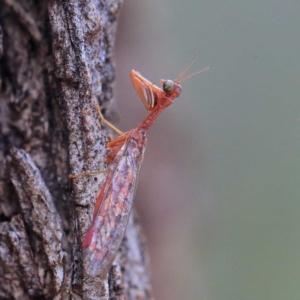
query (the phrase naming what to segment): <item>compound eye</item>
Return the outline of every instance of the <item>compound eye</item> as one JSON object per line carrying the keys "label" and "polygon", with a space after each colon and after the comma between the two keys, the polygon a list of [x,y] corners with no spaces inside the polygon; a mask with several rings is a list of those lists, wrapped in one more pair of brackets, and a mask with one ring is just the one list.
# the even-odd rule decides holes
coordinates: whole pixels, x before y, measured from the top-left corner
{"label": "compound eye", "polygon": [[163,87],[164,92],[169,93],[171,93],[174,89],[174,87],[175,85],[173,80],[166,80],[165,82],[164,80]]}

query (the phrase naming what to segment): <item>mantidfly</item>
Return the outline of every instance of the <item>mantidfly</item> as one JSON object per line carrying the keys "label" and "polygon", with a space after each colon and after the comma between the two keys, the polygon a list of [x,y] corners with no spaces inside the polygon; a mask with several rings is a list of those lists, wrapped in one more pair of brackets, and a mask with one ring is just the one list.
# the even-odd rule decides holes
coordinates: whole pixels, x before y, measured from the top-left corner
{"label": "mantidfly", "polygon": [[[179,75],[173,80],[160,80],[162,89],[150,82],[139,73],[133,70],[130,73],[133,84],[146,109],[150,111],[149,115],[135,128],[130,131],[124,133],[106,120],[102,116],[99,105],[95,106],[101,119],[101,120],[121,136],[107,143],[109,151],[107,158],[112,167],[102,188],[97,198],[95,205],[92,223],[83,242],[83,246],[87,271],[92,276],[104,276],[108,271],[114,259],[124,235],[129,218],[132,204],[136,189],[139,171],[142,163],[147,141],[146,132],[164,109],[173,103],[174,99],[179,97],[182,91],[181,83],[187,79],[195,75],[208,69],[207,67],[197,71],[183,78],[182,77],[190,66],[195,61],[196,55]],[[76,175],[70,175],[69,178],[75,178],[79,176],[96,174],[105,172],[106,171],[88,172]]]}

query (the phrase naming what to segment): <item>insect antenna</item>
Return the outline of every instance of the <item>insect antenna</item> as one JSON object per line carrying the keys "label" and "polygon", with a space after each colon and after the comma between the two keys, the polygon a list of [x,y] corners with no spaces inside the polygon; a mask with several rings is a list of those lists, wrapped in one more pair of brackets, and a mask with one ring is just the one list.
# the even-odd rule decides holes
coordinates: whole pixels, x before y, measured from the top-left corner
{"label": "insect antenna", "polygon": [[187,65],[174,80],[174,82],[177,82],[184,74],[188,69],[194,61],[196,59],[196,55],[194,55],[194,57],[192,59]]}
{"label": "insect antenna", "polygon": [[192,73],[188,75],[182,79],[181,79],[178,81],[175,82],[179,84],[186,80],[195,75],[205,71],[209,69],[209,67],[204,67],[206,68],[203,68]]}

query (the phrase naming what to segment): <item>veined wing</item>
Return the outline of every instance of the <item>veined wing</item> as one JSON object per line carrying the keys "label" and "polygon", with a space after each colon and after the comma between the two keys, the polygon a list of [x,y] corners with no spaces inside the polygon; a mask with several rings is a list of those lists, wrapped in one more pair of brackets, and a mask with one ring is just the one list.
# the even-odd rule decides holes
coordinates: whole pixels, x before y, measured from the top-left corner
{"label": "veined wing", "polygon": [[161,89],[152,83],[142,76],[139,72],[132,70],[130,73],[131,78],[136,91],[138,94],[147,110],[151,110],[156,106],[158,98],[159,93],[163,92],[162,91]]}
{"label": "veined wing", "polygon": [[118,250],[127,226],[136,189],[138,175],[143,158],[146,142],[146,137],[144,133],[141,133],[142,143],[138,143],[130,135],[116,156],[114,161],[115,169],[110,172],[108,178],[103,187],[98,197],[97,201],[101,202],[95,212],[92,224],[88,231],[83,245],[85,257],[85,262],[87,266],[87,271],[91,276],[104,275],[110,266]]}

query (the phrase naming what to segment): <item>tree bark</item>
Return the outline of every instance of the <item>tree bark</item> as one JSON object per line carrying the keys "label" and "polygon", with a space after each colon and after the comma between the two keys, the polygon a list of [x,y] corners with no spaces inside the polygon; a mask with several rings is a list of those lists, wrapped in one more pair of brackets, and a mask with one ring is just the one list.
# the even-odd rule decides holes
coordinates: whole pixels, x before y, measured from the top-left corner
{"label": "tree bark", "polygon": [[101,124],[94,105],[99,104],[103,113],[107,113],[113,94],[114,71],[113,52],[117,22],[122,0],[51,0],[45,1],[23,0],[3,0],[0,4],[0,63],[1,67],[0,122],[0,299],[152,299],[149,275],[149,261],[145,246],[145,239],[135,213],[131,216],[124,239],[109,273],[105,279],[89,277],[83,264],[81,244],[91,221],[94,203],[106,176],[102,175],[80,177],[72,181],[67,178],[69,173],[75,174],[87,171],[106,169],[106,144],[109,139]]}

